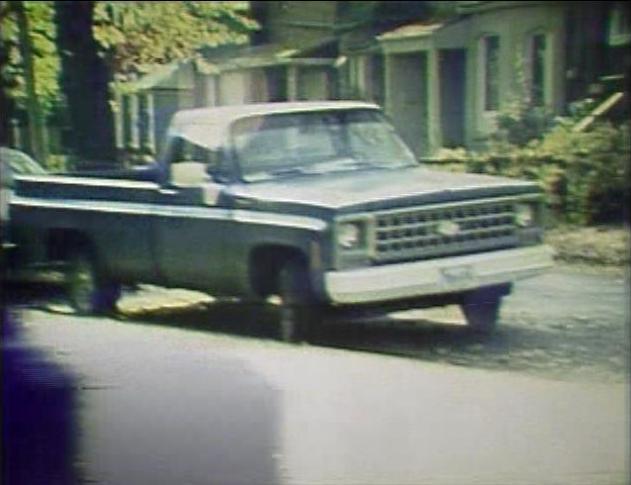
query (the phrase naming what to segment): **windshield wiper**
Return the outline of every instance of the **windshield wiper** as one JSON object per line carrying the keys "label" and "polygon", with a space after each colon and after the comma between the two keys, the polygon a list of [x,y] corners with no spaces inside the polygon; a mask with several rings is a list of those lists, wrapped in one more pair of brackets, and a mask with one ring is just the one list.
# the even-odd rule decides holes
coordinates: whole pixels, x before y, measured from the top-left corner
{"label": "windshield wiper", "polygon": [[325,173],[331,171],[351,170],[372,165],[368,162],[349,157],[343,157],[341,158],[337,158],[315,164],[309,167],[309,171],[317,173]]}
{"label": "windshield wiper", "polygon": [[250,173],[245,175],[245,180],[252,182],[266,181],[271,180],[278,177],[301,175],[309,174],[309,172],[302,167],[284,167],[280,168],[255,172]]}
{"label": "windshield wiper", "polygon": [[349,157],[339,158],[319,163],[309,167],[309,171],[320,173],[322,173],[369,168],[381,169],[400,168],[404,165],[399,162],[395,163],[391,162],[380,162],[376,160],[372,160],[365,158],[355,158],[351,156]]}
{"label": "windshield wiper", "polygon": [[273,176],[281,176],[302,175],[307,174],[310,172],[304,167],[296,166],[298,167],[285,167],[267,171],[267,173]]}

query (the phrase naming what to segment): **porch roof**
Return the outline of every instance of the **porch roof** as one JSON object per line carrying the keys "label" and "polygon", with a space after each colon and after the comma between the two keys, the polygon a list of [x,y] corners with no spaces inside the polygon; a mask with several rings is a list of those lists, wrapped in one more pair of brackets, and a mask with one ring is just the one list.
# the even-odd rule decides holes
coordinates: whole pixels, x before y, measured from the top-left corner
{"label": "porch roof", "polygon": [[425,37],[431,35],[436,31],[443,27],[444,23],[433,23],[429,24],[425,23],[415,23],[402,26],[378,36],[379,41],[386,41],[410,38],[413,37]]}
{"label": "porch roof", "polygon": [[415,23],[402,26],[381,35],[377,38],[383,47],[384,53],[391,54],[411,52],[441,48],[466,48],[468,40],[468,27],[471,23],[467,17],[458,17],[445,22],[425,23]]}
{"label": "porch roof", "polygon": [[268,44],[256,46],[247,46],[231,52],[208,52],[203,61],[215,73],[226,71],[286,65],[332,65],[335,61],[336,56],[317,53],[334,44],[338,40],[331,38],[321,40],[317,43],[304,46],[299,49],[291,48],[278,44]]}
{"label": "porch roof", "polygon": [[[299,49],[293,49],[277,44],[268,44],[257,46],[233,46],[211,50],[202,57],[191,58],[184,60],[163,65],[146,66],[147,73],[137,79],[119,82],[118,89],[121,93],[132,93],[149,90],[180,90],[193,89],[193,71],[205,74],[218,74],[222,72],[229,71],[288,65],[319,66],[333,66],[337,58],[317,55],[319,50],[325,49],[333,43],[335,39],[329,38],[314,44],[307,45]],[[183,70],[190,70],[189,75],[183,74]]]}
{"label": "porch roof", "polygon": [[143,66],[143,73],[135,77],[127,78],[118,78],[114,88],[120,95],[132,94],[143,91],[154,90],[163,90],[170,91],[189,90],[194,87],[192,76],[193,71],[196,69],[196,59],[191,59],[193,58],[161,65],[149,65]]}

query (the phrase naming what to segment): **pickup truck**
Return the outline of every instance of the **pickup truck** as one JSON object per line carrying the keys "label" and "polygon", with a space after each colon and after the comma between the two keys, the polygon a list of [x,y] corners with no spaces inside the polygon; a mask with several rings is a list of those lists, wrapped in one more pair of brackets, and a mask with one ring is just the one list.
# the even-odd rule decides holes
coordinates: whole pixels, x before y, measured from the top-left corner
{"label": "pickup truck", "polygon": [[114,310],[122,284],[146,283],[199,290],[217,296],[239,297],[245,301],[264,301],[276,295],[279,336],[288,342],[304,339],[318,324],[324,312],[339,309],[387,311],[459,303],[471,329],[487,333],[495,327],[502,297],[510,292],[514,280],[535,275],[552,265],[552,250],[542,243],[543,201],[535,183],[475,174],[451,173],[431,170],[419,163],[376,104],[333,100],[329,102],[274,103],[206,108],[177,112],[172,119],[160,161],[144,169],[81,176],[73,175],[17,176],[10,209],[17,260],[24,264],[60,263],[65,269],[70,304],[81,314]]}

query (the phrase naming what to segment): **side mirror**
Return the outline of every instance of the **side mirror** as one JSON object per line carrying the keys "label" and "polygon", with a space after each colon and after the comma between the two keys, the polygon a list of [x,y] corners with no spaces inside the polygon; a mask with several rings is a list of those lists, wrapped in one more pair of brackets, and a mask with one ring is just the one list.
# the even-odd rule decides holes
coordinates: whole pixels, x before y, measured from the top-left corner
{"label": "side mirror", "polygon": [[207,172],[205,163],[194,161],[174,163],[170,167],[170,181],[172,185],[180,187],[194,187],[199,186],[209,181],[211,178]]}
{"label": "side mirror", "polygon": [[132,177],[134,180],[154,182],[160,182],[160,173],[161,169],[157,162],[154,161],[146,165],[132,167]]}

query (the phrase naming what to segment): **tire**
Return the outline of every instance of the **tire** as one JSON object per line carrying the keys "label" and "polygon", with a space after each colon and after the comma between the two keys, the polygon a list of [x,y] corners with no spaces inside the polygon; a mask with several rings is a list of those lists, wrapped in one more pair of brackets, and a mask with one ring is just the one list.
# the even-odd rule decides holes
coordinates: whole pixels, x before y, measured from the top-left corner
{"label": "tire", "polygon": [[279,332],[280,339],[285,342],[297,343],[309,340],[319,325],[321,316],[321,307],[314,302],[309,280],[307,265],[297,259],[285,262],[281,268],[278,278],[278,291],[281,301],[278,318]]}
{"label": "tire", "polygon": [[96,257],[88,249],[79,249],[70,257],[65,275],[67,295],[69,303],[77,314],[82,315],[108,314],[114,311],[122,290],[119,284],[104,277],[103,273],[99,268]]}
{"label": "tire", "polygon": [[506,286],[500,286],[496,287],[491,287],[481,288],[465,294],[461,306],[469,327],[472,331],[482,334],[490,334],[496,329],[500,310],[502,297],[509,292]]}

